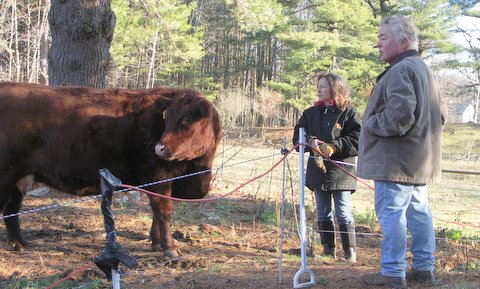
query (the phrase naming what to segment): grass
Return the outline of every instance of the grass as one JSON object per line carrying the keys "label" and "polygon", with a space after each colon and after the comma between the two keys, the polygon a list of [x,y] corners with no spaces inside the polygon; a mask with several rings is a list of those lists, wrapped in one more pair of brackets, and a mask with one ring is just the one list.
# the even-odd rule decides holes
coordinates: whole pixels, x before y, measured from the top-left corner
{"label": "grass", "polygon": [[471,124],[450,124],[445,127],[443,133],[443,141],[442,145],[444,152],[444,160],[459,160],[480,161],[480,124]]}
{"label": "grass", "polygon": [[379,224],[374,211],[372,210],[368,210],[366,211],[358,212],[354,212],[354,218],[356,223],[360,225],[364,225],[370,228],[378,228]]}

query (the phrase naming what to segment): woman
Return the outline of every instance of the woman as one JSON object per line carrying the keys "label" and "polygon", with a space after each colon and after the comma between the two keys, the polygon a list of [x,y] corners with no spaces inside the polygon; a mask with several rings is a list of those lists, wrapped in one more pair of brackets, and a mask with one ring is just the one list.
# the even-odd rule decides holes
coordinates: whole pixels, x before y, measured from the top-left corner
{"label": "woman", "polygon": [[[295,146],[299,140],[299,128],[303,126],[309,146],[305,148],[314,157],[310,157],[307,164],[306,186],[314,192],[315,196],[317,212],[317,222],[323,248],[323,254],[335,257],[335,244],[334,217],[332,207],[332,196],[335,207],[335,215],[339,226],[345,259],[351,262],[356,262],[356,246],[354,218],[350,206],[350,197],[356,188],[356,180],[338,167],[342,168],[351,174],[355,174],[354,158],[357,154],[359,136],[361,125],[360,117],[353,107],[349,94],[349,88],[346,82],[335,73],[320,74],[317,79],[317,100],[313,106],[305,110],[300,118],[298,123],[295,127],[293,141]],[[329,157],[334,162],[328,161],[321,156]]]}

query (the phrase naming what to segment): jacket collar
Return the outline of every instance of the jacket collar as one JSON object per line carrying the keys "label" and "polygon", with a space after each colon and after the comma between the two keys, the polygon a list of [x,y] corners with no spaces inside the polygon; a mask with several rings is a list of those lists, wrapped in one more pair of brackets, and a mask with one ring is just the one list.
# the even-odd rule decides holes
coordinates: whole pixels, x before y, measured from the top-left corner
{"label": "jacket collar", "polygon": [[323,102],[319,101],[315,101],[314,105],[317,106],[321,107],[319,108],[331,107],[329,106],[334,106],[335,104],[333,99],[331,99],[328,104],[326,104]]}
{"label": "jacket collar", "polygon": [[415,50],[408,50],[398,55],[392,63],[391,65],[387,66],[383,72],[379,75],[377,77],[376,81],[378,82],[389,69],[402,60],[408,57],[414,56],[418,56],[419,55],[417,51]]}

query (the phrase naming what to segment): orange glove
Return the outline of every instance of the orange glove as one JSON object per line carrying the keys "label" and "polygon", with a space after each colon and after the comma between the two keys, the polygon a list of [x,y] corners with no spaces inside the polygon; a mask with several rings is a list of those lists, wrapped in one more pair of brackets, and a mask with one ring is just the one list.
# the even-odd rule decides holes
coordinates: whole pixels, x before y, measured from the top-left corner
{"label": "orange glove", "polygon": [[335,145],[324,143],[319,146],[320,151],[326,156],[330,158],[335,152],[336,150],[334,146]]}
{"label": "orange glove", "polygon": [[327,171],[326,167],[324,163],[323,158],[319,152],[316,151],[321,151],[321,145],[319,145],[315,147],[315,150],[313,150],[314,156],[314,160],[318,168],[324,173],[328,172]]}

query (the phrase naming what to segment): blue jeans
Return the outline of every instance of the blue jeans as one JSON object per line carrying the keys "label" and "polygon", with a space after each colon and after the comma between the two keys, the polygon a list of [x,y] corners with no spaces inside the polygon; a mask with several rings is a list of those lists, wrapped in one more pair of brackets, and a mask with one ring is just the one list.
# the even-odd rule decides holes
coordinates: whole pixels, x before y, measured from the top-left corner
{"label": "blue jeans", "polygon": [[338,224],[350,224],[354,223],[354,218],[350,206],[350,201],[351,191],[325,191],[315,190],[315,196],[317,212],[317,220],[319,223],[328,221],[333,222],[332,199],[332,195],[334,201],[335,209],[335,213]]}
{"label": "blue jeans", "polygon": [[411,266],[414,270],[425,271],[433,271],[435,258],[434,253],[436,244],[431,212],[428,205],[428,194],[426,185],[409,184],[383,181],[375,181],[375,211],[379,221],[383,235],[383,239],[381,243],[381,255],[380,260],[381,272],[384,276],[399,277],[405,277],[406,262],[407,230],[411,233],[411,245],[410,250],[413,255]]}

